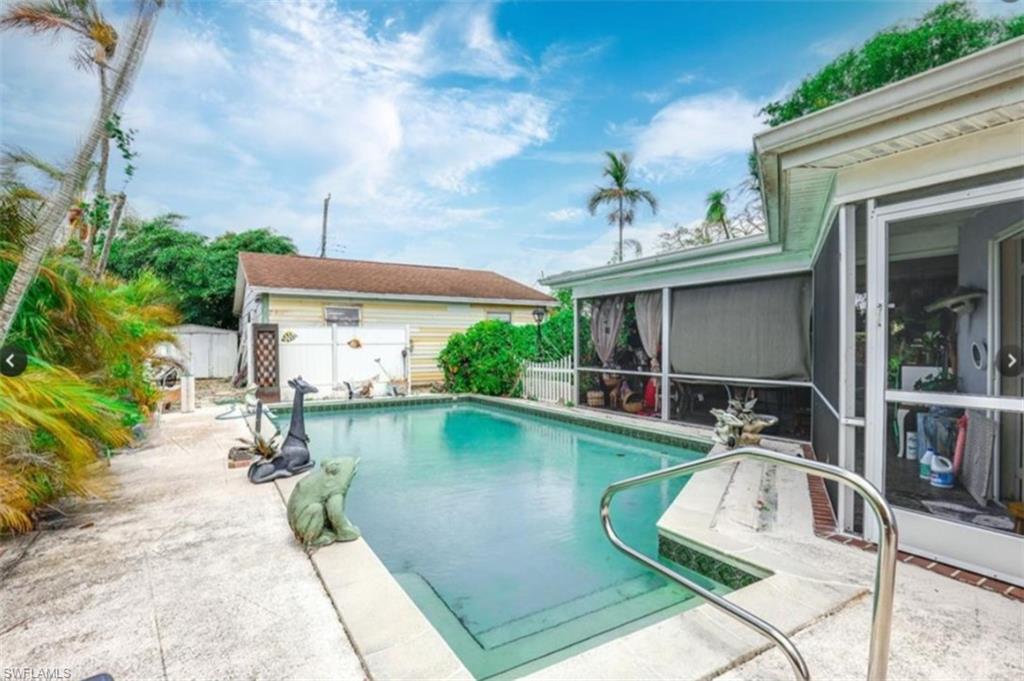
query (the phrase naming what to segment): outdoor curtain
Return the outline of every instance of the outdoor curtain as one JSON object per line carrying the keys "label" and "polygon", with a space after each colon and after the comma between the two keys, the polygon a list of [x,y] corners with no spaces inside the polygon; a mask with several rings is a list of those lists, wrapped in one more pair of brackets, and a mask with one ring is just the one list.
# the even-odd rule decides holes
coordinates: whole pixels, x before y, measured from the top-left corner
{"label": "outdoor curtain", "polygon": [[637,293],[634,301],[636,321],[642,345],[645,352],[651,359],[651,371],[660,371],[660,355],[659,350],[662,322],[662,292]]}
{"label": "outdoor curtain", "polygon": [[672,372],[744,378],[807,380],[810,375],[810,276],[801,275],[674,290],[669,354]]}
{"label": "outdoor curtain", "polygon": [[595,301],[592,306],[592,314],[590,322],[592,339],[598,356],[602,363],[602,367],[609,367],[614,355],[615,344],[623,322],[625,302],[622,296],[612,296]]}

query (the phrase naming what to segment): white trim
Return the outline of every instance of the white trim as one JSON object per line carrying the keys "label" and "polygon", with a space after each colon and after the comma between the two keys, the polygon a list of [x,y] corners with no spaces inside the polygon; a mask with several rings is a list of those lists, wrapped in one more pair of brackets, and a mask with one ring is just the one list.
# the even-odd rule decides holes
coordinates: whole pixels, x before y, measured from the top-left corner
{"label": "white trim", "polygon": [[[885,381],[888,343],[888,243],[889,225],[895,221],[996,204],[1024,198],[1024,179],[1004,182],[878,208],[873,198],[869,202],[868,243],[868,294],[869,300],[867,380],[866,472],[868,479],[885,492],[884,476],[887,434],[887,404],[896,403],[944,406],[1024,414],[1024,400],[996,396],[895,390],[888,389]],[[907,532],[908,544],[937,546],[943,558],[971,555],[986,563],[999,564],[1001,560],[996,540],[984,538],[1003,536],[996,532],[979,533],[980,529],[931,516],[916,515],[904,509],[897,509],[901,517],[921,521],[914,524],[917,529]],[[967,539],[981,538],[972,549],[952,537],[952,530],[962,531],[960,536]],[[877,526],[865,523],[865,535],[872,540],[877,539]]]}
{"label": "white trim", "polygon": [[729,383],[753,386],[813,388],[813,384],[809,381],[800,381],[777,379],[761,379],[737,377],[726,377],[709,375],[693,374],[669,373],[668,377],[672,379],[702,383]]}
{"label": "white trim", "polygon": [[[911,553],[943,562],[980,574],[1024,586],[1024,543],[1019,536],[1011,533],[958,522],[895,506],[894,510],[901,534],[908,537],[909,541],[900,540],[900,548]],[[931,533],[940,539],[938,543],[915,541],[914,536],[921,538],[929,527],[938,528]],[[945,547],[955,547],[957,555],[951,556]],[[974,562],[975,558],[979,560],[992,561],[992,565]]]}
{"label": "white trim", "polygon": [[1016,397],[983,396],[960,393],[947,393],[893,390],[886,390],[884,397],[885,403],[899,403],[930,406],[939,406],[981,410],[988,410],[1024,414],[1024,401]]}
{"label": "white trim", "polygon": [[[751,258],[749,268],[737,269],[715,273],[678,271],[669,287],[673,289],[683,289],[699,287],[703,285],[770,278],[798,274],[807,274],[811,272],[810,264],[805,262],[794,264],[787,262],[784,266],[777,263],[762,264]],[[592,286],[599,287],[595,290],[586,289],[582,294],[579,287],[592,285],[579,282],[573,285],[573,294],[582,299],[587,299],[605,296],[649,291],[664,288],[662,284],[653,285],[648,281],[643,283],[629,281],[615,285],[601,286],[597,280]],[[671,272],[665,271],[666,276]]]}
{"label": "white trim", "polygon": [[[856,409],[856,312],[855,307],[856,285],[856,207],[850,203],[838,207],[839,269],[839,339],[838,356],[839,382],[839,439],[837,445],[837,464],[845,469],[856,472],[856,424],[852,423]],[[851,532],[854,528],[856,496],[849,487],[842,485],[838,486],[837,508],[837,521],[841,530]],[[864,427],[864,419],[857,419],[860,427]]]}
{"label": "white trim", "polygon": [[[865,477],[880,490],[885,491],[884,471],[886,438],[886,405],[884,398],[886,384],[887,304],[887,252],[883,220],[879,217],[874,199],[869,199],[867,206],[867,281],[868,303],[866,326],[867,338],[865,412],[866,429],[865,434]],[[864,536],[871,541],[878,541],[878,525],[867,520],[869,515],[865,513]]]}
{"label": "white trim", "polygon": [[597,280],[631,273],[641,269],[645,274],[667,270],[683,263],[688,267],[692,267],[778,253],[783,251],[781,244],[770,244],[767,232],[756,235],[644,257],[622,263],[560,273],[543,278],[539,283],[548,286],[561,286],[587,280]]}
{"label": "white trim", "polygon": [[1010,201],[1024,197],[1024,179],[987,185],[876,208],[878,218],[887,222],[949,212],[966,208],[975,208]]}
{"label": "white trim", "polygon": [[497,305],[558,307],[559,302],[553,299],[549,301],[522,299],[507,299],[495,298],[421,295],[417,294],[395,294],[316,289],[260,287],[252,286],[252,291],[257,294],[270,294],[291,297],[313,297],[324,298],[424,302],[467,303],[485,305]]}
{"label": "white trim", "polygon": [[[951,171],[935,174],[895,183],[887,184],[885,188],[886,194],[895,194],[954,181],[1009,169],[1021,166],[1022,162],[1020,158],[1010,157],[969,166],[961,166]],[[847,193],[835,196],[833,204],[855,203],[880,196],[878,186],[860,191]]]}

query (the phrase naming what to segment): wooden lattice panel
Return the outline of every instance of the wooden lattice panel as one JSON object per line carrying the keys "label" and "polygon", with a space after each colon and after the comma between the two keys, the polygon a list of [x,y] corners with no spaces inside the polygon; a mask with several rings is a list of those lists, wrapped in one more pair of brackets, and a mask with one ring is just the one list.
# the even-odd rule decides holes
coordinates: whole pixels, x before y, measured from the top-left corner
{"label": "wooden lattice panel", "polygon": [[253,339],[253,368],[254,382],[259,389],[258,396],[265,398],[272,398],[279,390],[279,369],[278,336],[276,325],[255,325]]}

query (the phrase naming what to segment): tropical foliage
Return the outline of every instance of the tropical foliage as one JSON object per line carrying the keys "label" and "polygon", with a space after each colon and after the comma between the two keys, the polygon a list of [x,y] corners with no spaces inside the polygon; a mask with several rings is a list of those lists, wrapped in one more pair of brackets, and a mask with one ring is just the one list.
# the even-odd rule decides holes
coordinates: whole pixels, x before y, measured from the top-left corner
{"label": "tropical foliage", "polygon": [[[28,352],[32,362],[22,376],[0,379],[0,529],[27,530],[31,525],[31,510],[66,494],[95,491],[88,481],[98,454],[109,449],[123,446],[131,440],[131,426],[143,421],[158,399],[146,371],[158,343],[174,339],[167,327],[178,320],[169,295],[159,280],[146,272],[129,283],[112,278],[97,280],[84,274],[77,260],[58,253],[47,260],[30,286],[7,339]],[[7,288],[18,261],[8,242],[0,241],[0,288]]]}
{"label": "tropical foliage", "polygon": [[[618,154],[607,150],[606,154],[608,161],[602,174],[610,180],[609,186],[597,187],[588,199],[587,206],[591,215],[596,214],[597,210],[603,206],[611,206],[612,210],[607,215],[608,224],[618,226],[618,242],[616,251],[613,255],[612,262],[622,262],[624,258],[624,249],[627,244],[623,234],[625,225],[632,225],[635,219],[637,204],[647,204],[653,213],[657,213],[658,203],[654,195],[648,190],[631,186],[631,155],[625,152]],[[638,258],[643,253],[638,241],[628,240],[631,247]]]}
{"label": "tropical foliage", "polygon": [[[89,266],[98,225],[116,229],[117,207],[112,217],[105,187],[110,138],[114,139],[123,155],[130,155],[130,134],[121,133],[116,113],[132,85],[164,0],[138,0],[124,49],[118,50],[118,32],[103,19],[94,0],[27,0],[7,4],[0,13],[0,28],[29,30],[38,33],[71,33],[81,42],[75,63],[98,72],[100,84],[99,109],[67,166],[55,167],[21,150],[7,150],[0,177],[0,345],[16,344],[30,355],[27,370],[18,376],[0,378],[0,531],[31,529],[38,511],[63,495],[97,492],[94,473],[99,455],[132,442],[132,426],[142,422],[158,398],[147,375],[157,343],[173,339],[167,328],[179,319],[167,290],[153,274],[141,272],[129,282],[101,277]],[[41,190],[23,181],[18,170],[28,164],[52,184]],[[77,232],[82,239],[68,248],[56,242],[58,234]],[[95,171],[94,199],[84,202],[83,193]],[[100,148],[98,165],[93,159]]]}
{"label": "tropical foliage", "polygon": [[168,214],[149,220],[126,219],[120,235],[111,243],[108,268],[111,272],[125,278],[130,278],[137,272],[150,270],[163,280],[175,295],[184,314],[184,322],[231,328],[236,325],[232,307],[238,262],[238,252],[296,254],[295,244],[287,237],[276,234],[268,228],[249,230],[237,233],[229,232],[212,239],[182,228],[182,215]]}
{"label": "tropical foliage", "polygon": [[962,0],[955,0],[934,7],[909,26],[898,25],[882,30],[858,48],[847,51],[801,82],[794,92],[784,99],[769,103],[762,111],[770,126],[775,126],[952,61],[1007,40],[1024,34],[1024,14],[1008,18],[979,16],[971,4]]}
{"label": "tropical foliage", "polygon": [[545,361],[562,358],[573,351],[573,316],[570,291],[566,290],[557,293],[561,305],[541,324],[539,339],[536,325],[514,325],[504,321],[488,320],[479,322],[462,333],[452,335],[439,356],[439,363],[445,375],[445,391],[457,393],[473,393],[498,396],[519,394],[521,366],[524,360]]}

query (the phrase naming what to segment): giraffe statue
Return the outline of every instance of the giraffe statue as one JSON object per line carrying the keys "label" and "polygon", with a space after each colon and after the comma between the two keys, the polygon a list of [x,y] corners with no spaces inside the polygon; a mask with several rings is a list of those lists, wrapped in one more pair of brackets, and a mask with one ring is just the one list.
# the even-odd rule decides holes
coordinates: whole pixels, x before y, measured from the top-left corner
{"label": "giraffe statue", "polygon": [[287,382],[294,391],[291,419],[287,435],[278,454],[268,461],[253,463],[248,470],[248,477],[251,482],[258,484],[302,473],[314,467],[316,462],[311,459],[308,446],[309,438],[305,431],[304,416],[304,394],[319,392],[317,388],[305,381],[300,376]]}

